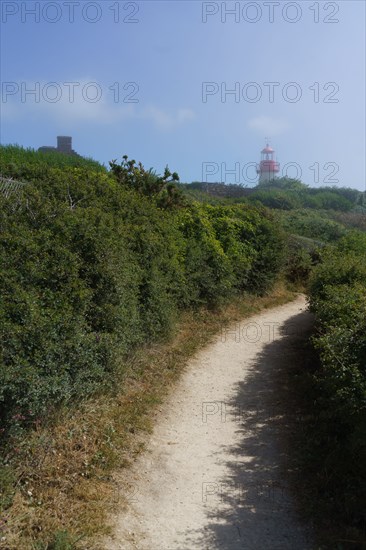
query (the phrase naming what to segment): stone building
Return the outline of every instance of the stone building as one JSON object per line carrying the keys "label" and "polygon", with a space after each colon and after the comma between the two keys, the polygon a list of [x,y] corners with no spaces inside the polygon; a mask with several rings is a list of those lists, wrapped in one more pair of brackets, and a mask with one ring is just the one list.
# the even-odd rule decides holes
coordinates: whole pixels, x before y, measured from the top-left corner
{"label": "stone building", "polygon": [[50,152],[57,152],[69,155],[79,156],[72,148],[72,137],[68,136],[57,136],[57,147],[49,146],[43,146],[38,149],[39,152],[47,153]]}

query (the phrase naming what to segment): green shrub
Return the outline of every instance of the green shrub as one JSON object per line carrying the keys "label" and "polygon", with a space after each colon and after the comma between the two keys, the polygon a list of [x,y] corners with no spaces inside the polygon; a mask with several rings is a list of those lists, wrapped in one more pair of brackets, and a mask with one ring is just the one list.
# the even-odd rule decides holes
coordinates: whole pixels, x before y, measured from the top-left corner
{"label": "green shrub", "polygon": [[292,243],[290,243],[288,247],[288,252],[286,260],[285,275],[288,280],[293,283],[306,283],[310,275],[313,263],[312,260],[311,255],[307,249],[301,246],[297,246]]}
{"label": "green shrub", "polygon": [[330,504],[336,517],[364,531],[366,516],[363,504],[366,492],[366,305],[366,235],[358,232],[350,232],[335,245],[331,247],[322,254],[322,263],[315,268],[310,281],[310,307],[315,314],[317,332],[313,339],[314,345],[319,354],[320,364],[314,375],[315,390],[314,399],[318,419],[314,436],[317,443],[317,459],[321,465],[322,473],[319,477],[327,485],[323,488],[330,496]]}
{"label": "green shrub", "polygon": [[233,207],[211,207],[207,206],[206,210],[213,226],[216,236],[229,260],[231,270],[234,276],[233,285],[237,290],[244,290],[248,288],[251,270],[253,263],[259,252],[255,247],[254,240],[256,228],[253,209],[245,217],[243,208]]}
{"label": "green shrub", "polygon": [[182,259],[184,263],[185,283],[182,299],[182,303],[187,306],[200,304],[217,305],[231,295],[234,283],[234,279],[229,260],[216,236],[205,207],[195,204],[181,211],[176,218],[176,223],[183,237],[183,250]]}
{"label": "green shrub", "polygon": [[352,202],[340,194],[332,190],[316,189],[314,188],[303,194],[304,198],[303,205],[310,208],[325,209],[329,209],[343,211],[349,211],[353,206]]}
{"label": "green shrub", "polygon": [[310,291],[312,308],[316,309],[318,301],[324,299],[326,292],[328,286],[347,285],[351,286],[356,283],[365,281],[366,273],[366,267],[364,259],[362,256],[355,255],[355,253],[350,251],[343,253],[337,252],[333,248],[324,252],[322,256],[322,261],[315,271],[311,281]]}
{"label": "green shrub", "polygon": [[62,155],[46,155],[15,148],[5,148],[0,163],[0,171],[8,177],[21,177],[27,184],[6,198],[1,193],[0,246],[1,253],[0,288],[3,298],[0,310],[1,340],[0,401],[1,429],[16,433],[60,404],[69,403],[113,385],[123,366],[123,358],[138,346],[168,336],[181,308],[203,306],[214,307],[241,291],[263,293],[270,288],[281,266],[282,236],[265,210],[246,205],[214,207],[181,201],[168,172],[161,177],[134,163],[118,167],[111,173],[89,161],[64,159]]}
{"label": "green shrub", "polygon": [[302,206],[300,199],[297,193],[291,190],[274,189],[270,189],[260,190],[256,191],[249,196],[249,201],[258,201],[265,206],[269,208],[284,210],[290,210],[298,208]]}
{"label": "green shrub", "polygon": [[341,224],[329,219],[324,211],[315,211],[302,209],[281,213],[281,222],[282,226],[287,232],[312,239],[316,239],[321,241],[328,242],[336,241],[346,234],[346,229]]}
{"label": "green shrub", "polygon": [[79,156],[67,155],[54,152],[40,153],[30,148],[26,149],[16,145],[0,145],[0,175],[13,177],[19,179],[23,179],[28,180],[32,177],[38,176],[42,180],[42,174],[52,168],[68,168],[72,167],[85,168],[91,171],[106,172],[106,168],[98,162],[92,159]]}
{"label": "green shrub", "polygon": [[117,186],[105,176],[72,169],[51,169],[43,182],[29,183],[24,189],[20,207],[15,213],[11,208],[12,198],[3,201],[0,240],[3,257],[0,280],[3,299],[1,311],[2,360],[0,404],[3,422],[7,425],[15,424],[14,417],[27,422],[57,404],[87,395],[104,385],[113,383],[113,373],[120,357],[129,352],[137,345],[163,335],[171,328],[179,292],[178,287],[181,277],[177,248],[169,219],[149,201]]}

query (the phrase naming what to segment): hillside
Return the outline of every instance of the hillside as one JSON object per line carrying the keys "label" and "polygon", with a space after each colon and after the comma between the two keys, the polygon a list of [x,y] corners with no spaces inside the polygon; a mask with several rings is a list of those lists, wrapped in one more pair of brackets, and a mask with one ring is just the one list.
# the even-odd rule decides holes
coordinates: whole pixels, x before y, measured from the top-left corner
{"label": "hillside", "polygon": [[[312,405],[303,404],[310,420],[309,433],[321,451],[305,460],[301,467],[308,474],[319,466],[319,455],[327,465],[313,483],[312,496],[323,489],[332,500],[348,505],[344,514],[340,505],[328,506],[318,493],[317,498],[323,505],[325,522],[331,523],[331,535],[362,538],[364,471],[363,463],[365,374],[364,369],[365,232],[364,194],[350,189],[310,189],[300,182],[281,182],[282,187],[247,191],[236,187],[228,194],[219,184],[208,197],[202,187],[179,184],[179,176],[167,168],[162,176],[125,157],[110,162],[109,170],[93,160],[31,151],[15,146],[1,146],[0,151],[0,175],[6,181],[18,181],[23,184],[0,192],[0,282],[2,301],[0,312],[1,341],[0,372],[0,472],[2,523],[9,548],[76,548],[80,532],[89,538],[103,531],[102,501],[87,498],[95,486],[109,494],[113,469],[125,465],[124,455],[139,446],[134,434],[141,432],[151,410],[182,367],[185,359],[228,320],[239,319],[241,314],[286,301],[298,291],[307,290],[317,326],[313,340],[316,360],[307,374],[311,381],[307,394]],[[332,459],[333,448],[343,453],[340,462]],[[342,359],[341,370],[333,357]],[[333,481],[324,490],[329,475]],[[359,466],[353,469],[354,455]]]}

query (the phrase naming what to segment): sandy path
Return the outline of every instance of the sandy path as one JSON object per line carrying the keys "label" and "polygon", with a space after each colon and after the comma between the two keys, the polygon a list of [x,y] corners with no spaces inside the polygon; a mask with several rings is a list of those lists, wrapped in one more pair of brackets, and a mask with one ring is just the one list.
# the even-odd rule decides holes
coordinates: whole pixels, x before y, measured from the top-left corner
{"label": "sandy path", "polygon": [[286,485],[286,474],[288,451],[280,436],[292,421],[287,417],[276,386],[284,364],[287,368],[296,361],[293,346],[294,342],[310,325],[311,317],[305,310],[305,300],[301,295],[295,301],[251,317],[225,331],[211,344],[194,357],[168,401],[163,406],[146,452],[137,460],[130,474],[131,496],[128,510],[118,517],[114,539],[107,541],[106,548],[113,550],[188,550],[193,549],[216,550],[309,550],[313,548],[309,529],[300,524],[295,514],[293,501]]}

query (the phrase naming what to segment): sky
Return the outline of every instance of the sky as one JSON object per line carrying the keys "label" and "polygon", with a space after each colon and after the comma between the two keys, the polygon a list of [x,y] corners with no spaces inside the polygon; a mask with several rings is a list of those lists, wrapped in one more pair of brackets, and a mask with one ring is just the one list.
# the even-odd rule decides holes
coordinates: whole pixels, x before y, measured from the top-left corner
{"label": "sky", "polygon": [[298,178],[312,186],[345,186],[365,190],[365,1],[314,2],[163,1],[73,0],[13,1],[1,0],[1,143],[34,148],[56,144],[56,135],[72,135],[74,149],[81,155],[94,158],[105,164],[126,154],[161,173],[166,165],[179,174],[181,181],[220,181],[254,186],[257,180],[255,168],[267,139],[275,150],[281,169],[279,174]]}

